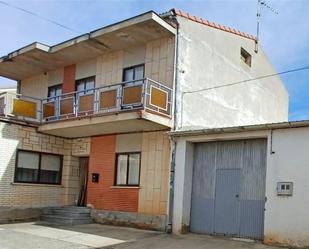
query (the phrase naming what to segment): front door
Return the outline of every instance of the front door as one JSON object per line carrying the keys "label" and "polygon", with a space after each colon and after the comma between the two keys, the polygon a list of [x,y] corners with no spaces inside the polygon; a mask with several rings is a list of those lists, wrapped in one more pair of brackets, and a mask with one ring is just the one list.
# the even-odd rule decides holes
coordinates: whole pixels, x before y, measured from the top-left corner
{"label": "front door", "polygon": [[216,175],[215,202],[215,213],[214,234],[225,235],[238,235],[239,231],[239,213],[240,207],[239,203],[240,185],[241,170],[237,169],[217,169]]}
{"label": "front door", "polygon": [[86,201],[87,182],[88,178],[88,168],[89,158],[87,157],[83,157],[79,159],[79,163],[80,181],[80,188],[78,201],[77,205],[80,206],[86,206],[87,202]]}

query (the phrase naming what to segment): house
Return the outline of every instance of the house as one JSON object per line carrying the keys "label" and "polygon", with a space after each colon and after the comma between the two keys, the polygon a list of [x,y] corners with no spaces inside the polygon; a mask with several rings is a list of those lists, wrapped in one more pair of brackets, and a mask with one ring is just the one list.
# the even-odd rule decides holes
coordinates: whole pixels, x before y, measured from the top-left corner
{"label": "house", "polygon": [[[173,160],[175,152],[174,142],[169,139],[168,131],[182,131],[200,127],[208,128],[288,121],[288,95],[280,78],[275,76],[266,80],[256,80],[246,84],[225,85],[235,81],[252,80],[260,75],[274,74],[275,71],[253,36],[205,20],[177,10],[172,10],[160,15],[151,11],[99,29],[53,46],[49,46],[36,42],[6,55],[0,59],[0,75],[18,81],[18,95],[6,93],[0,96],[0,155],[0,207],[19,210],[19,216],[6,217],[2,220],[38,216],[41,208],[53,206],[76,205],[93,207],[93,218],[100,222],[111,220],[142,227],[163,230],[171,228],[173,197]],[[28,212],[22,214],[21,209]]]}
{"label": "house", "polygon": [[309,245],[309,224],[308,207],[309,199],[307,194],[309,187],[307,177],[309,173],[308,162],[309,121],[304,121],[288,122],[247,126],[172,132],[172,136],[177,145],[175,160],[176,165],[174,191],[173,232],[178,233],[187,230],[198,233],[217,234],[257,239],[262,239],[266,243],[297,247],[305,247]]}

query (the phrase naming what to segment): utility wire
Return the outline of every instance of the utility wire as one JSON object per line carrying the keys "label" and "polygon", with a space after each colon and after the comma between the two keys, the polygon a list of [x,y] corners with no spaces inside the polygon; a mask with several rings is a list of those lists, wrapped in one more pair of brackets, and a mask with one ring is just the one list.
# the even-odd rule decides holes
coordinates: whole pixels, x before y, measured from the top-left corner
{"label": "utility wire", "polygon": [[183,92],[183,94],[192,93],[194,93],[206,91],[225,87],[235,85],[252,81],[256,80],[263,79],[275,76],[291,73],[300,71],[307,70],[309,69],[309,66],[305,66],[303,67],[297,68],[280,72],[278,73],[270,74],[250,79],[240,81],[226,84],[216,86],[212,87],[195,90]]}
{"label": "utility wire", "polygon": [[4,1],[0,0],[0,4],[2,4],[8,6],[8,7],[16,9],[26,13],[34,16],[38,18],[42,19],[47,22],[51,23],[65,29],[78,34],[84,33],[83,32],[76,30],[60,23],[53,20],[47,18],[38,14],[23,8],[16,6]]}

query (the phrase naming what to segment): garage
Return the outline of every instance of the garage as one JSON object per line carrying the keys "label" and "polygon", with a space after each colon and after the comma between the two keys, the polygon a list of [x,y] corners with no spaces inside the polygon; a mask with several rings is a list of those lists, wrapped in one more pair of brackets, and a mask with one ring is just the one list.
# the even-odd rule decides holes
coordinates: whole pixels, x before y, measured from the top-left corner
{"label": "garage", "polygon": [[209,234],[257,239],[263,239],[264,229],[265,182],[266,174],[266,163],[267,139],[248,139],[246,140],[222,141],[199,143],[194,143],[191,208],[190,221],[190,232]]}

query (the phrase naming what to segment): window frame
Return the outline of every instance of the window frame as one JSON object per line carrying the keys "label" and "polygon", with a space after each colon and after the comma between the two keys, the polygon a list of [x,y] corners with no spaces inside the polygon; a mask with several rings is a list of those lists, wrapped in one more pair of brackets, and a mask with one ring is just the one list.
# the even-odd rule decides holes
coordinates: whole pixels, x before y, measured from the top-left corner
{"label": "window frame", "polygon": [[[94,74],[93,76],[91,76],[83,78],[76,80],[75,81],[75,92],[79,91],[78,92],[77,94],[76,92],[76,95],[81,96],[89,94],[93,94],[94,92],[95,87],[96,89],[96,78]],[[90,91],[89,88],[87,91],[86,86],[87,82],[93,79],[94,85],[94,89],[93,87]],[[78,85],[82,83],[83,85],[84,83],[84,89],[82,90],[78,90]]]}
{"label": "window frame", "polygon": [[[145,64],[143,63],[144,64],[140,64],[124,68],[123,69],[122,81],[125,82],[129,82],[141,80],[145,78]],[[143,77],[140,79],[135,79],[135,68],[140,67],[142,66],[143,68]],[[125,81],[125,71],[127,70],[131,70],[129,69],[134,69],[133,72],[133,80],[127,81]]]}
{"label": "window frame", "polygon": [[[17,149],[16,151],[15,162],[14,181],[14,183],[37,184],[56,185],[60,185],[62,184],[62,180],[63,162],[63,155],[59,154],[43,152],[20,149]],[[19,159],[19,152],[22,152],[35,153],[39,155],[38,175],[38,177],[37,181],[21,181],[17,180],[18,163]],[[41,165],[41,161],[42,155],[48,155],[59,156],[60,158],[59,180],[57,183],[45,182],[40,182]]]}
{"label": "window frame", "polygon": [[[114,182],[114,186],[127,187],[139,187],[140,185],[141,164],[141,157],[142,153],[139,151],[135,152],[126,152],[116,153],[115,165]],[[129,177],[129,167],[130,163],[129,156],[133,154],[138,154],[139,156],[139,165],[138,180],[138,184],[130,184],[128,183]],[[128,157],[126,170],[127,168],[126,175],[126,184],[118,184],[117,182],[118,164],[118,156],[120,156],[121,155],[127,155]]]}
{"label": "window frame", "polygon": [[58,97],[60,96],[51,96],[50,95],[51,90],[58,89],[56,90],[61,89],[61,93],[60,97],[63,93],[62,94],[62,90],[63,84],[58,84],[56,85],[50,86],[48,87],[48,91],[47,96],[48,100],[53,100],[57,98]]}

